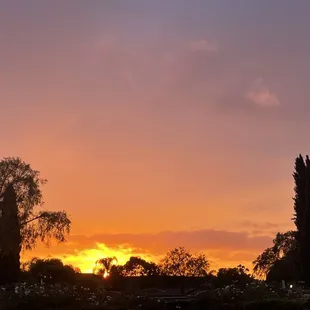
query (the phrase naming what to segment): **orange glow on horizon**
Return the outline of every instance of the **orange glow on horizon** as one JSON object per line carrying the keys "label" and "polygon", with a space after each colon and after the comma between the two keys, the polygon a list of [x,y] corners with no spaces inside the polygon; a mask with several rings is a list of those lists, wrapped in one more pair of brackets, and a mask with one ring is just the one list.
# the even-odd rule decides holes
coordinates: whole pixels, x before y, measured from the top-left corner
{"label": "orange glow on horizon", "polygon": [[82,273],[92,273],[95,266],[97,260],[107,257],[117,257],[117,264],[122,265],[128,261],[131,256],[139,256],[144,259],[149,260],[148,256],[139,255],[132,252],[130,248],[126,248],[118,250],[111,249],[103,244],[98,244],[98,247],[95,249],[87,249],[79,252],[73,255],[69,255],[65,257],[60,257],[65,264],[70,264],[79,268]]}
{"label": "orange glow on horizon", "polygon": [[[64,264],[71,265],[80,269],[82,273],[92,273],[95,267],[98,260],[106,257],[116,257],[118,261],[112,262],[118,265],[124,265],[128,261],[131,256],[138,256],[148,261],[158,261],[158,257],[147,254],[135,253],[133,249],[125,246],[121,246],[117,249],[110,248],[102,243],[97,243],[96,248],[89,249],[85,249],[80,251],[76,249],[73,254],[57,254],[53,255],[49,254],[47,257],[44,253],[35,256],[41,258],[49,258],[51,257],[61,259]],[[22,261],[30,260],[34,256],[32,252],[26,252],[22,257]],[[104,277],[108,277],[108,274],[105,274]]]}
{"label": "orange glow on horizon", "polygon": [[[81,251],[75,250],[73,254],[50,254],[47,256],[43,253],[35,256],[42,259],[47,258],[56,258],[61,259],[64,264],[71,265],[80,269],[82,273],[93,273],[96,266],[96,262],[100,259],[108,257],[116,257],[116,259],[113,263],[116,265],[124,265],[128,261],[131,256],[136,256],[146,260],[146,261],[158,263],[163,256],[164,255],[155,255],[135,252],[131,247],[121,246],[117,249],[109,247],[102,243],[97,243],[96,248],[85,249]],[[217,270],[220,268],[233,268],[240,264],[246,266],[251,272],[252,268],[252,263],[253,259],[242,259],[242,257],[236,261],[227,261],[220,258],[216,252],[210,251],[201,251],[206,254],[210,264],[210,270]],[[32,252],[26,252],[22,257],[23,262],[30,260],[34,256]],[[110,275],[106,273],[102,276],[105,278]]]}

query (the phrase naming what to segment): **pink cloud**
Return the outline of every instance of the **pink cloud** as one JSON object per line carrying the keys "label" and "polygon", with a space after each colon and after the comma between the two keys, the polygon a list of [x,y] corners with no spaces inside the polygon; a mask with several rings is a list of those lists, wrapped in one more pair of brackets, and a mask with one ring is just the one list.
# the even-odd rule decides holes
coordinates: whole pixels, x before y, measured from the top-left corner
{"label": "pink cloud", "polygon": [[246,94],[245,93],[245,98],[247,99],[256,105],[262,107],[276,107],[280,105],[280,102],[276,94],[270,91],[268,87],[263,83],[263,79],[261,78],[257,78],[252,84],[250,88]]}
{"label": "pink cloud", "polygon": [[217,52],[219,48],[218,43],[205,40],[200,40],[198,41],[194,41],[190,42],[190,48],[194,51],[214,52]]}

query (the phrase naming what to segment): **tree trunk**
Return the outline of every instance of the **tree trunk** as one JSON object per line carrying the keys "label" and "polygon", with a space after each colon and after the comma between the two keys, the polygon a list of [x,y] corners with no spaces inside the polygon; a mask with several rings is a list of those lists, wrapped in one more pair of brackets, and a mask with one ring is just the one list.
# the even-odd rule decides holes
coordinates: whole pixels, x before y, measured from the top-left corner
{"label": "tree trunk", "polygon": [[5,191],[3,196],[3,200],[0,206],[0,284],[10,284],[18,281],[20,274],[20,258],[21,244],[20,225],[18,217],[18,209],[16,199],[16,194],[14,189],[12,185],[9,185]]}

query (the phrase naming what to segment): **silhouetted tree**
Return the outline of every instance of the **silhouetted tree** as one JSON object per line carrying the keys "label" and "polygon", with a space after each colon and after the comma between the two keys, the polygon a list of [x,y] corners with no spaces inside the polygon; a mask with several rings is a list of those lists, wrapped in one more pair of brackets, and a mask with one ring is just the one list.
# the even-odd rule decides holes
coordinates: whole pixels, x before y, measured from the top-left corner
{"label": "silhouetted tree", "polygon": [[253,270],[256,275],[262,277],[267,275],[276,262],[277,262],[290,253],[291,253],[291,257],[294,257],[293,263],[297,265],[297,261],[296,259],[297,255],[296,240],[296,231],[289,231],[285,233],[278,233],[273,241],[273,246],[264,250],[264,252],[256,258],[257,259],[253,262],[254,266]]}
{"label": "silhouetted tree", "polygon": [[113,290],[122,290],[123,288],[123,284],[124,284],[123,280],[125,272],[124,271],[124,267],[123,265],[119,265],[113,264],[110,269],[110,271],[108,275],[109,276],[105,278],[105,286]]}
{"label": "silhouetted tree", "polygon": [[74,283],[76,274],[81,272],[79,269],[69,265],[64,265],[60,259],[53,258],[49,259],[41,259],[33,258],[29,263],[29,268],[28,272],[32,278],[33,278],[37,281],[43,281],[47,283]]}
{"label": "silhouetted tree", "polygon": [[159,270],[158,266],[154,263],[152,262],[148,262],[145,260],[139,257],[130,257],[129,262],[128,260],[124,266],[124,276],[152,276],[157,275],[159,274]]}
{"label": "silhouetted tree", "polygon": [[[35,210],[37,206],[42,206],[43,202],[42,192],[40,186],[46,183],[46,180],[39,178],[39,171],[34,170],[19,158],[11,157],[0,160],[0,199],[5,200],[5,194],[10,186],[16,194],[15,200],[16,206],[11,208],[17,208],[19,233],[16,230],[17,224],[7,230],[2,233],[2,239],[7,237],[11,234],[15,234],[15,241],[20,237],[19,251],[22,248],[29,250],[34,248],[38,239],[48,246],[53,238],[61,242],[65,241],[65,234],[69,232],[71,223],[65,212],[44,212]],[[2,201],[2,213],[6,214],[4,209],[8,209]],[[13,191],[10,189],[10,196],[13,197]],[[10,198],[12,207],[14,198]],[[3,225],[2,229],[6,229]],[[14,273],[12,266],[12,274]],[[4,250],[1,247],[0,251]]]}
{"label": "silhouetted tree", "polygon": [[171,276],[179,276],[183,277],[192,276],[206,276],[209,265],[207,258],[204,254],[199,254],[198,256],[194,256],[190,253],[183,247],[179,247],[172,250],[168,252],[164,258],[160,262],[161,272],[166,275]]}
{"label": "silhouetted tree", "polygon": [[201,254],[197,256],[194,256],[190,253],[183,247],[179,247],[169,251],[166,255],[160,262],[160,269],[162,275],[171,276],[176,276],[180,277],[179,282],[180,292],[184,294],[185,277],[206,276],[209,265],[208,261],[205,255]]}
{"label": "silhouetted tree", "polygon": [[221,287],[233,284],[235,284],[241,287],[245,287],[247,283],[249,283],[253,281],[253,279],[250,274],[249,276],[249,271],[246,267],[242,265],[238,265],[237,267],[233,268],[220,268],[218,271],[216,280],[217,286]]}
{"label": "silhouetted tree", "polygon": [[304,161],[304,158],[300,154],[295,161],[295,170],[293,175],[295,184],[294,191],[295,191],[294,204],[294,222],[296,226],[297,230],[296,236],[297,246],[298,252],[299,250],[300,267],[303,278],[309,285],[310,283],[310,263],[309,265],[310,257],[310,197],[310,161],[308,155]]}
{"label": "silhouetted tree", "polygon": [[96,264],[93,271],[94,273],[103,277],[110,275],[111,270],[113,266],[117,264],[117,258],[115,257],[105,257],[107,258],[103,258],[96,261]]}
{"label": "silhouetted tree", "polygon": [[207,276],[208,274],[208,270],[210,265],[206,256],[204,253],[201,253],[196,256],[192,256],[189,262],[188,266],[189,270],[189,274],[192,276],[197,277]]}
{"label": "silhouetted tree", "polygon": [[293,219],[297,229],[295,232],[291,231],[284,234],[278,234],[274,242],[273,247],[266,249],[254,262],[254,272],[259,275],[265,275],[269,274],[269,279],[273,274],[272,278],[284,266],[292,266],[289,268],[293,271],[290,276],[295,275],[300,280],[304,280],[309,286],[310,282],[310,220],[310,161],[308,156],[304,159],[301,153],[295,160],[295,165],[293,174],[294,182],[294,190],[295,194],[293,198],[294,202],[294,210]]}
{"label": "silhouetted tree", "polygon": [[293,198],[294,202],[294,215],[293,219],[297,229],[296,239],[299,243],[301,238],[300,234],[302,230],[303,224],[304,215],[306,204],[306,194],[305,196],[306,190],[307,181],[306,174],[306,165],[302,156],[303,155],[299,155],[295,161],[295,170],[293,175],[295,186],[294,185],[295,197]]}
{"label": "silhouetted tree", "polygon": [[10,183],[5,190],[3,196],[3,200],[0,206],[0,284],[12,283],[17,281],[19,277],[20,267],[20,255],[21,245],[20,224],[18,218],[18,211],[16,199],[16,194],[12,185]]}
{"label": "silhouetted tree", "polygon": [[124,270],[124,266],[122,265],[112,265],[110,271],[110,275],[109,273],[110,277],[116,276],[114,277],[120,277],[124,276],[125,272]]}
{"label": "silhouetted tree", "polygon": [[292,251],[285,256],[278,260],[272,265],[267,274],[266,279],[269,282],[279,282],[283,280],[288,281],[286,282],[299,281],[300,279],[300,268],[299,270],[298,265],[296,262],[296,252]]}
{"label": "silhouetted tree", "polygon": [[41,189],[41,185],[45,184],[47,181],[39,176],[40,175],[39,171],[32,169],[30,165],[24,162],[19,158],[10,157],[0,160],[0,197],[2,196],[7,186],[11,184],[16,192],[19,220],[21,226],[22,246],[25,249],[33,249],[35,246],[37,241],[39,240],[48,245],[53,237],[54,238],[62,243],[65,239],[65,234],[69,232],[70,224],[71,224],[65,212],[57,212],[37,211],[35,207],[43,205],[43,198]]}

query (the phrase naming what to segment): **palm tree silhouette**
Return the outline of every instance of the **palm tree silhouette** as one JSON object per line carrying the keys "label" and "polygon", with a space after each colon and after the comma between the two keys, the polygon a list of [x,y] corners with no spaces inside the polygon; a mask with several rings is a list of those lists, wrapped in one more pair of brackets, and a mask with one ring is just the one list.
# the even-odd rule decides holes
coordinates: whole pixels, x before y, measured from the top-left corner
{"label": "palm tree silhouette", "polygon": [[102,258],[96,261],[96,265],[93,272],[103,277],[105,277],[109,276],[110,273],[112,268],[118,261],[116,257],[115,256],[113,257],[108,257]]}

